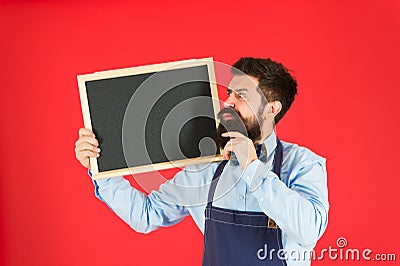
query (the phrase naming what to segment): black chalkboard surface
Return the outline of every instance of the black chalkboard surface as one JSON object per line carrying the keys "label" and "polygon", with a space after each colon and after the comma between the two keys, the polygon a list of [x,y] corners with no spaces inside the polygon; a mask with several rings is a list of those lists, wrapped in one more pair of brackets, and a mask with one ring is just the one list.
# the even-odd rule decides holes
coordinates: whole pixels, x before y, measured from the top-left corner
{"label": "black chalkboard surface", "polygon": [[213,141],[216,134],[217,123],[216,116],[219,110],[219,104],[212,58],[189,60],[116,70],[99,72],[78,76],[78,80],[85,127],[93,130],[98,140],[102,155],[97,159],[91,158],[92,175],[94,179],[124,175],[221,160],[220,152],[216,147]]}

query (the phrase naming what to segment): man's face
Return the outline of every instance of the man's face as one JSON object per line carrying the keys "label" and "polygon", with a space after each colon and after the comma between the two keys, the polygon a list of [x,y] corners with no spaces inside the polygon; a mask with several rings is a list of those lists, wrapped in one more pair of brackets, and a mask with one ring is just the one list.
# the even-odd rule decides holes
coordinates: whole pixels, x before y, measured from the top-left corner
{"label": "man's face", "polygon": [[248,137],[254,142],[255,142],[261,139],[261,128],[263,124],[263,113],[265,108],[266,100],[263,101],[258,88],[258,79],[252,76],[240,75],[235,75],[231,81],[228,90],[227,88],[228,98],[224,104],[225,108],[220,111],[218,115],[220,122],[217,132],[216,142],[222,149],[229,139],[227,138],[223,138],[219,135],[227,131],[237,131]]}

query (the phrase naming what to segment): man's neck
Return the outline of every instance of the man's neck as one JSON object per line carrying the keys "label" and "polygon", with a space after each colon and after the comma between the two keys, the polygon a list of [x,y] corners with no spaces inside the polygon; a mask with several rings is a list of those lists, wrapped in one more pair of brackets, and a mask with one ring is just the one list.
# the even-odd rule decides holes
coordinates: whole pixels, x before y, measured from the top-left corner
{"label": "man's neck", "polygon": [[274,127],[270,127],[270,128],[264,131],[263,132],[260,140],[255,142],[254,143],[255,146],[262,143],[270,136],[274,129]]}

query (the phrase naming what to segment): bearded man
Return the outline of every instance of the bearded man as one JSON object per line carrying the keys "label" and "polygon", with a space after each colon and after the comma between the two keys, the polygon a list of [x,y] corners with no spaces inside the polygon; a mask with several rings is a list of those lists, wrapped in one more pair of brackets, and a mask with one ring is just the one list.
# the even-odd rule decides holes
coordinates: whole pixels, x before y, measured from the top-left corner
{"label": "bearded man", "polygon": [[[232,66],[233,77],[227,90],[228,96],[224,107],[218,115],[220,122],[217,133],[216,142],[222,149],[226,161],[204,165],[187,166],[170,180],[160,186],[159,190],[146,195],[131,187],[128,181],[121,177],[94,181],[96,196],[106,204],[136,231],[147,233],[160,227],[173,225],[183,220],[186,216],[191,215],[196,224],[204,235],[204,248],[203,265],[310,265],[310,254],[317,241],[321,237],[327,226],[329,208],[327,186],[326,160],[308,149],[297,145],[279,140],[274,131],[275,126],[289,109],[297,93],[297,82],[283,65],[270,59],[252,58],[242,58]],[[98,142],[91,130],[81,128],[75,150],[77,158],[85,168],[90,168],[89,157],[99,157]]]}

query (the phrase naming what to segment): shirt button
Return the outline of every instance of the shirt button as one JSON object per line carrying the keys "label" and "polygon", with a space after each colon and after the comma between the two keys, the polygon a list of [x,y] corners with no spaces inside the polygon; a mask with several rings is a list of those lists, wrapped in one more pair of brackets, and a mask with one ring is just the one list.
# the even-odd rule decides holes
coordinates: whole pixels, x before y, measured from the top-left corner
{"label": "shirt button", "polygon": [[239,196],[240,200],[243,200],[245,198],[243,197],[245,196],[241,195]]}
{"label": "shirt button", "polygon": [[250,176],[247,176],[246,179],[248,181],[250,181]]}
{"label": "shirt button", "polygon": [[260,201],[263,202],[265,200],[262,198],[260,198]]}

